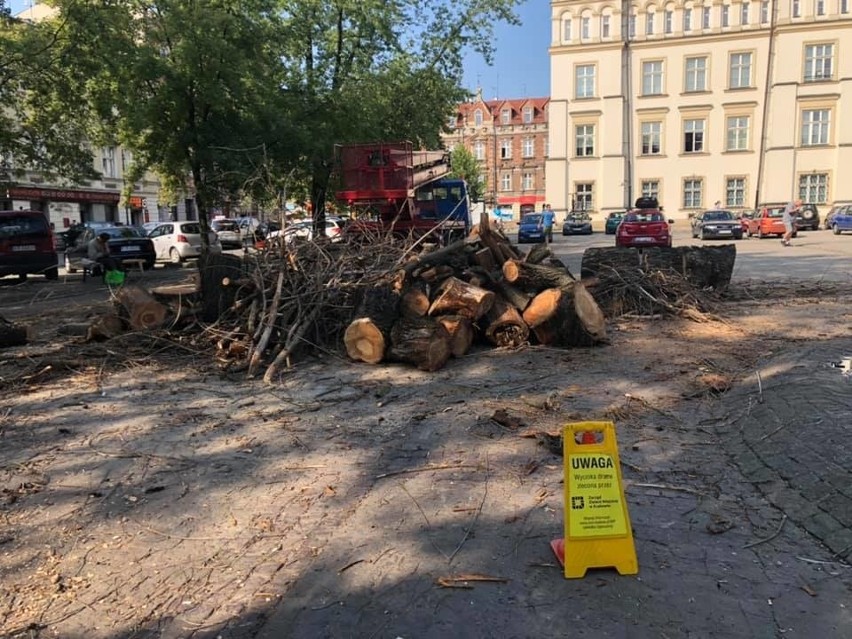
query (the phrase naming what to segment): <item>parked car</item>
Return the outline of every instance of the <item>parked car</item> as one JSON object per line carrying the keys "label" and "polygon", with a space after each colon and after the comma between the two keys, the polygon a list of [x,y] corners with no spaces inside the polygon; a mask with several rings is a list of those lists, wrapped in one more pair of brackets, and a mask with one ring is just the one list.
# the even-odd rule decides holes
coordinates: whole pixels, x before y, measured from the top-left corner
{"label": "parked car", "polygon": [[616,231],[616,246],[625,247],[660,246],[672,247],[672,237],[670,227],[672,221],[665,218],[662,212],[656,209],[633,209],[625,214]]}
{"label": "parked car", "polygon": [[159,221],[155,221],[153,222],[146,222],[142,224],[142,228],[146,236],[155,228],[165,222]]}
{"label": "parked car", "polygon": [[[269,233],[266,237],[267,241],[274,242],[283,237],[285,242],[289,243],[297,239],[303,239],[309,241],[313,239],[313,220],[304,220],[287,225],[283,230],[275,230]],[[341,242],[344,238],[344,232],[345,226],[348,220],[343,218],[331,216],[327,216],[325,220],[325,235],[333,242]]]}
{"label": "parked car", "polygon": [[749,220],[755,217],[756,213],[754,210],[744,210],[737,214],[737,217],[740,223],[742,230],[743,237],[748,237],[748,230]]}
{"label": "parked car", "polygon": [[805,203],[802,206],[797,216],[796,225],[797,230],[818,230],[820,226],[820,216],[816,205],[811,203]]}
{"label": "parked car", "polygon": [[219,241],[223,248],[242,248],[242,237],[239,225],[235,220],[229,219],[216,219],[211,222],[211,228],[218,235]]}
{"label": "parked car", "polygon": [[83,259],[88,257],[88,243],[102,232],[110,236],[108,243],[110,254],[113,258],[121,263],[125,260],[134,259],[144,259],[144,268],[149,269],[153,267],[155,262],[154,246],[151,240],[143,235],[137,228],[126,226],[115,226],[103,227],[99,226],[95,228],[88,227],[78,236],[74,245],[66,249],[64,257],[66,272],[73,273],[83,269]]}
{"label": "parked car", "polygon": [[586,213],[570,213],[566,218],[563,224],[562,235],[565,236],[575,234],[593,234],[591,217]]}
{"label": "parked car", "polygon": [[824,219],[824,227],[827,231],[832,228],[832,222],[834,217],[836,213],[843,209],[852,205],[846,204],[837,204],[832,207],[826,215]]}
{"label": "parked car", "polygon": [[618,226],[625,215],[625,211],[616,211],[609,213],[605,221],[605,234],[615,234]]}
{"label": "parked car", "polygon": [[[148,238],[153,242],[156,259],[178,264],[189,258],[200,257],[202,240],[200,223],[196,221],[176,221],[161,224],[149,233]],[[222,249],[215,231],[210,230],[209,235],[210,252],[220,253]]]}
{"label": "parked car", "polygon": [[543,216],[539,213],[531,213],[523,216],[520,221],[518,229],[518,244],[527,243],[538,243],[545,240],[543,221]]}
{"label": "parked car", "polygon": [[58,261],[53,234],[43,212],[30,210],[18,210],[16,211],[0,211],[0,276],[17,275],[20,281],[26,280],[29,274],[42,274],[48,279],[58,279]]}
{"label": "parked car", "polygon": [[[747,233],[749,237],[756,235],[760,239],[772,235],[781,237],[785,234],[786,230],[783,223],[783,217],[784,205],[768,206],[761,207],[760,211],[754,217],[750,219]],[[796,224],[794,220],[794,229],[792,238],[797,236]]]}
{"label": "parked car", "polygon": [[704,240],[712,238],[731,238],[739,240],[743,238],[743,228],[739,220],[736,219],[732,212],[725,210],[709,210],[700,213],[692,217],[691,222],[691,227],[692,237]]}
{"label": "parked car", "polygon": [[852,205],[845,205],[835,212],[831,220],[831,229],[834,234],[838,235],[845,231],[852,231]]}

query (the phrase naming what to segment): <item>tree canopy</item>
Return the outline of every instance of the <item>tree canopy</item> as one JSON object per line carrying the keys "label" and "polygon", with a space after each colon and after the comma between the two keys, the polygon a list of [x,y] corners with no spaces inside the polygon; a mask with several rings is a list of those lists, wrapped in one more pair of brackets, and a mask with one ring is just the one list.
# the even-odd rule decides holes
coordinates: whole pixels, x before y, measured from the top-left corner
{"label": "tree canopy", "polygon": [[471,201],[477,202],[482,201],[485,191],[485,182],[480,164],[472,153],[467,148],[462,145],[458,145],[451,152],[451,175],[466,181],[468,187],[468,191]]}

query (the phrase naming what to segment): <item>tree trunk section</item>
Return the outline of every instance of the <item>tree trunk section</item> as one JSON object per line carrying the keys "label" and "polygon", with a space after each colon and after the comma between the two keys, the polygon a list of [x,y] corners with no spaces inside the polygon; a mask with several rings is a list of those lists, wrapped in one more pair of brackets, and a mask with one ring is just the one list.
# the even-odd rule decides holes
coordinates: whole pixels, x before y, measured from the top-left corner
{"label": "tree trunk section", "polygon": [[224,281],[238,280],[245,275],[241,258],[228,254],[206,254],[199,262],[201,309],[201,318],[207,322],[214,322],[233,305],[238,288],[230,286],[223,286]]}
{"label": "tree trunk section", "polygon": [[528,341],[529,335],[529,329],[517,309],[501,298],[497,298],[494,304],[486,315],[487,326],[485,332],[485,337],[493,344],[500,347],[517,347]]}
{"label": "tree trunk section", "polygon": [[439,323],[441,323],[448,332],[450,336],[450,340],[451,354],[455,357],[460,357],[466,354],[469,350],[473,342],[474,334],[472,323],[467,317],[457,316],[441,316],[436,318]]}
{"label": "tree trunk section", "polygon": [[612,274],[629,270],[637,271],[639,267],[639,254],[637,250],[631,248],[615,247],[602,247],[600,248],[589,248],[584,251],[581,262],[581,279],[600,275],[603,279]]}
{"label": "tree trunk section", "polygon": [[390,358],[399,361],[414,364],[419,369],[432,372],[442,368],[452,353],[451,342],[451,336],[442,323],[433,318],[426,317],[417,319],[402,318],[395,323],[391,331],[391,344],[388,354]]}
{"label": "tree trunk section", "polygon": [[492,272],[497,270],[497,265],[491,250],[486,247],[475,252],[473,256],[473,261],[487,272]]}
{"label": "tree trunk section", "polygon": [[120,317],[114,314],[106,314],[97,317],[87,328],[85,342],[109,340],[123,333],[125,329],[124,324]]}
{"label": "tree trunk section", "polygon": [[530,250],[525,259],[525,262],[531,264],[541,264],[545,259],[549,258],[553,255],[549,246],[545,243],[541,243],[536,245]]}
{"label": "tree trunk section", "polygon": [[25,345],[29,340],[27,327],[19,324],[13,323],[0,319],[0,348]]}
{"label": "tree trunk section", "polygon": [[359,306],[356,319],[350,323],[344,334],[344,342],[348,356],[354,360],[374,364],[380,363],[384,358],[389,347],[391,330],[399,315],[400,297],[391,285],[382,285],[367,290]]}
{"label": "tree trunk section", "polygon": [[535,294],[549,288],[557,288],[570,287],[575,282],[574,278],[562,270],[548,266],[527,263],[516,260],[510,260],[503,264],[503,274],[506,281],[528,292]]}
{"label": "tree trunk section", "polygon": [[415,281],[403,294],[401,298],[400,309],[403,316],[408,317],[423,317],[428,313],[431,303],[428,294],[429,286],[427,282],[421,281]]}
{"label": "tree trunk section", "polygon": [[592,296],[581,283],[577,282],[571,289],[551,289],[543,292],[533,300],[523,317],[534,324],[533,333],[541,344],[566,347],[579,346],[589,346],[600,342],[606,338],[606,324],[604,315]]}
{"label": "tree trunk section", "polygon": [[472,320],[478,319],[488,312],[495,300],[495,294],[485,289],[471,285],[455,277],[450,277],[442,284],[428,312],[431,316],[448,314],[465,316]]}
{"label": "tree trunk section", "polygon": [[128,325],[135,330],[149,330],[161,327],[165,321],[168,312],[167,307],[159,302],[150,294],[142,288],[135,286],[125,286],[119,290],[116,296],[116,300],[127,313]]}

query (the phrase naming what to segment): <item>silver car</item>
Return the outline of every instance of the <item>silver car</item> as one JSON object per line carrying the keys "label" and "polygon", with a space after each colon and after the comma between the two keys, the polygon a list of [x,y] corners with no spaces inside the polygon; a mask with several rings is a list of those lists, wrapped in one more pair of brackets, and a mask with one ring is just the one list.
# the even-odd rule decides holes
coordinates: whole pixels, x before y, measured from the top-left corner
{"label": "silver car", "polygon": [[[148,233],[148,238],[153,242],[157,261],[169,261],[174,264],[178,264],[189,258],[199,257],[201,253],[201,231],[200,224],[195,221],[176,221],[161,224]],[[222,249],[215,231],[210,230],[210,252],[221,253]]]}
{"label": "silver car", "polygon": [[223,248],[241,248],[243,244],[241,231],[237,221],[230,219],[219,219],[211,221],[211,227],[218,235],[219,241]]}

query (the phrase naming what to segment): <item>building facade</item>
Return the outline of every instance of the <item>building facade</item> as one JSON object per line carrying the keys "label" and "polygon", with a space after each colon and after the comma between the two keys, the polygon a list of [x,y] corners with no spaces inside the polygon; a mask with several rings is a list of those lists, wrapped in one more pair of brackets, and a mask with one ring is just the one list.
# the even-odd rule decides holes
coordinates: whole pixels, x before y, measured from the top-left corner
{"label": "building facade", "polygon": [[784,203],[795,197],[821,205],[852,201],[852,182],[843,179],[842,168],[852,160],[852,36],[851,0],[694,0],[631,2],[552,0],[550,150],[546,168],[547,199],[558,213],[581,208],[598,214],[623,208],[640,196],[656,196],[670,217],[684,217],[718,203],[733,210],[751,209],[762,203]]}
{"label": "building facade", "polygon": [[503,220],[518,220],[522,213],[541,209],[545,202],[545,161],[548,151],[548,98],[527,98],[507,100],[484,100],[480,94],[474,100],[459,105],[457,112],[450,117],[448,124],[449,132],[443,136],[445,147],[451,150],[459,145],[466,147],[480,163],[486,184],[484,201],[486,208]]}

